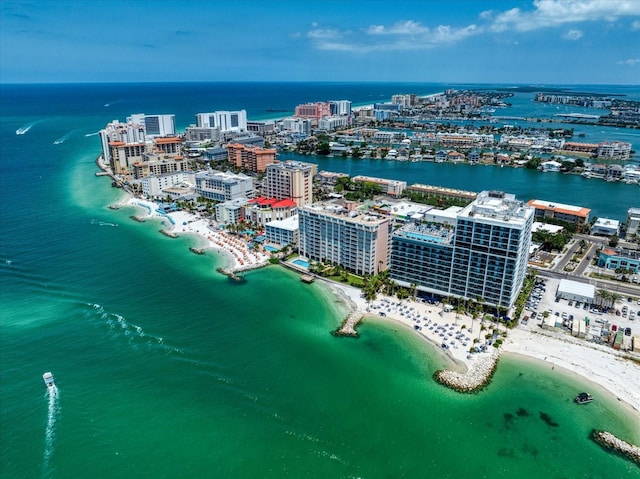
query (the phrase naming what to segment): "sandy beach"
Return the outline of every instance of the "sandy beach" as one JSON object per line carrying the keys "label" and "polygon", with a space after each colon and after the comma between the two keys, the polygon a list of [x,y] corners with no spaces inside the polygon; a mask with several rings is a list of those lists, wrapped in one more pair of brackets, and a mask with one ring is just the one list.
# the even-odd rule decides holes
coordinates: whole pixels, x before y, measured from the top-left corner
{"label": "sandy beach", "polygon": [[226,232],[210,225],[208,220],[196,214],[183,211],[177,211],[164,214],[158,211],[159,205],[151,201],[129,196],[122,205],[139,207],[144,213],[136,216],[141,219],[167,219],[166,232],[178,235],[187,234],[197,235],[202,243],[197,247],[202,250],[211,249],[223,252],[228,257],[229,263],[226,268],[229,272],[237,272],[262,266],[268,263],[270,257],[267,253],[249,247],[246,241],[240,237]]}
{"label": "sandy beach", "polygon": [[[543,330],[533,323],[508,330],[507,337],[491,335],[494,325],[453,311],[444,311],[442,305],[437,306],[410,299],[402,300],[381,295],[375,300],[369,303],[362,298],[360,289],[342,284],[326,282],[330,290],[344,298],[352,312],[365,316],[372,316],[393,321],[411,330],[440,349],[451,359],[451,369],[462,372],[471,370],[482,362],[490,361],[495,352],[494,343],[497,338],[505,339],[500,351],[521,355],[548,363],[552,367],[561,367],[599,385],[640,414],[640,363],[623,358],[625,353],[617,351],[606,345],[600,345],[573,337],[560,331]],[[228,270],[236,272],[261,266],[268,263],[269,254],[249,248],[245,240],[210,226],[209,221],[196,214],[180,211],[164,214],[158,211],[158,205],[153,202],[129,196],[122,204],[141,208],[144,212],[139,218],[169,219],[166,231],[176,234],[197,234],[203,243],[199,248],[220,250],[229,257]],[[471,347],[481,348],[482,352],[470,353]],[[497,331],[506,331],[501,325]]]}
{"label": "sandy beach", "polygon": [[[550,367],[560,367],[597,384],[628,405],[636,414],[640,416],[640,364],[624,358],[624,354],[605,345],[599,345],[559,332],[546,331],[533,324],[526,327],[519,326],[509,330],[501,349],[505,353],[519,354],[533,359],[546,362]],[[435,306],[412,300],[403,300],[382,296],[369,304],[360,296],[361,290],[350,286],[330,282],[329,287],[346,299],[350,307],[365,316],[375,316],[393,321],[412,329],[417,334],[439,347],[447,343],[446,354],[452,359],[452,369],[470,370],[480,361],[489,361],[495,348],[485,336],[494,327],[488,322],[484,323],[485,329],[481,330],[481,321],[453,312],[444,312],[442,306]],[[487,344],[486,352],[469,354],[469,348]],[[500,331],[506,330],[501,326]]]}

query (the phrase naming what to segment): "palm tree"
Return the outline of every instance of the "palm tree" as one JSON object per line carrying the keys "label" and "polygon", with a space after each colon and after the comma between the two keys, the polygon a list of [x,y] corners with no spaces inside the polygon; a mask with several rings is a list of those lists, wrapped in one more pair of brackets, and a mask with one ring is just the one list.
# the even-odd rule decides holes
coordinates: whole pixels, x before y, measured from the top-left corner
{"label": "palm tree", "polygon": [[596,291],[595,296],[599,301],[599,305],[603,305],[604,302],[609,300],[611,296],[611,293],[605,289],[600,289]]}
{"label": "palm tree", "polygon": [[611,303],[611,307],[615,307],[615,303],[620,301],[623,297],[622,295],[616,292],[611,292],[609,298],[609,299]]}

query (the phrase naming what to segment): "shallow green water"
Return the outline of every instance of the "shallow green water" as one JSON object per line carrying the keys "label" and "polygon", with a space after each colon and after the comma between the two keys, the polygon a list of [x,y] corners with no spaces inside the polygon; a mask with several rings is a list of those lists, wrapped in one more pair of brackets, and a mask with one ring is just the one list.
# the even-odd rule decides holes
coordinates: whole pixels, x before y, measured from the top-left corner
{"label": "shallow green water", "polygon": [[[433,383],[430,376],[445,363],[439,351],[393,323],[366,321],[357,340],[331,336],[347,309],[318,284],[303,285],[296,275],[274,266],[246,274],[247,283],[237,285],[214,271],[222,257],[189,253],[193,238],[170,239],[158,233],[159,224],[132,222],[130,209],[108,210],[119,194],[103,179],[94,177],[95,137],[77,136],[53,148],[51,142],[84,121],[89,132],[97,119],[61,118],[37,135],[15,136],[15,129],[27,120],[8,116],[2,119],[2,198],[0,240],[0,471],[3,478],[70,477],[364,477],[516,477],[521,478],[638,477],[638,467],[606,452],[587,439],[592,428],[603,428],[640,444],[637,416],[629,418],[613,398],[603,398],[583,408],[570,402],[577,392],[592,387],[576,379],[511,356],[501,362],[491,386],[480,395],[462,396]],[[41,375],[50,369],[56,377],[60,395],[52,400],[45,393]]]}

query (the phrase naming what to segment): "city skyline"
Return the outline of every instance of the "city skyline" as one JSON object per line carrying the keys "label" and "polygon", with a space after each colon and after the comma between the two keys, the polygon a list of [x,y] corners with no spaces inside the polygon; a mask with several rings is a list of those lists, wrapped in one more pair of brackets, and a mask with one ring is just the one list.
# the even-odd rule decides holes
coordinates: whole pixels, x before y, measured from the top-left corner
{"label": "city skyline", "polygon": [[337,81],[505,83],[594,84],[637,84],[640,77],[640,2],[632,0],[518,0],[477,2],[466,0],[447,2],[402,0],[397,2],[367,1],[339,2],[331,0],[301,5],[295,2],[193,2],[188,9],[173,1],[148,2],[96,1],[79,3],[6,0],[0,8],[0,83],[212,81]]}

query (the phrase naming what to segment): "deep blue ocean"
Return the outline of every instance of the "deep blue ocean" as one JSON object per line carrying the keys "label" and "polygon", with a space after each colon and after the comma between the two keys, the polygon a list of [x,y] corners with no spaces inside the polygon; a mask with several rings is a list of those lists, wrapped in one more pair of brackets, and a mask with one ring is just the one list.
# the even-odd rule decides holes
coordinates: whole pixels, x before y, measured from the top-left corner
{"label": "deep blue ocean", "polygon": [[[430,376],[448,362],[439,351],[391,322],[365,321],[358,339],[336,338],[330,334],[346,315],[347,307],[320,284],[303,285],[295,274],[274,266],[246,273],[247,283],[235,284],[214,270],[224,259],[214,252],[196,256],[188,250],[195,238],[169,238],[159,233],[159,223],[131,221],[132,208],[108,209],[122,197],[107,178],[95,177],[100,146],[97,131],[110,121],[138,113],[174,113],[180,130],[195,121],[196,112],[246,108],[249,119],[263,119],[307,101],[350,99],[357,105],[389,100],[394,93],[435,94],[451,85],[417,84],[196,83],[185,84],[0,85],[0,477],[5,478],[257,477],[382,478],[392,477],[557,478],[640,477],[638,466],[604,451],[588,439],[591,429],[606,429],[636,444],[640,443],[640,420],[623,411],[616,399],[585,380],[538,363],[513,357],[503,357],[491,386],[478,395],[461,396],[434,383]],[[535,197],[591,207],[594,215],[624,219],[626,208],[640,204],[640,187],[515,169],[307,157],[325,169],[469,189],[501,188],[525,200]],[[586,130],[585,141],[600,135],[639,144],[633,130]],[[571,401],[579,390],[596,391],[599,400],[582,408]],[[44,371],[53,371],[60,392],[49,397],[41,379]],[[639,87],[573,87],[623,91],[637,99]],[[526,93],[513,106],[527,105]]]}

